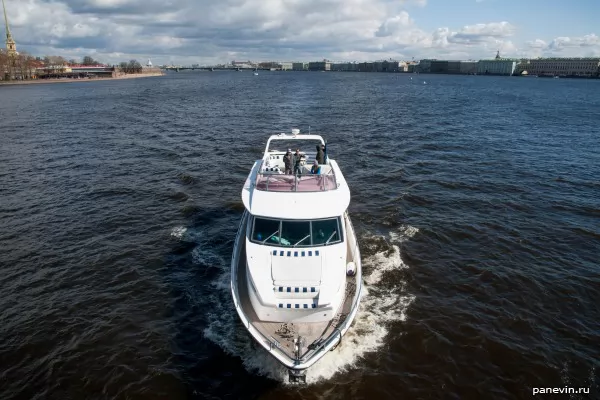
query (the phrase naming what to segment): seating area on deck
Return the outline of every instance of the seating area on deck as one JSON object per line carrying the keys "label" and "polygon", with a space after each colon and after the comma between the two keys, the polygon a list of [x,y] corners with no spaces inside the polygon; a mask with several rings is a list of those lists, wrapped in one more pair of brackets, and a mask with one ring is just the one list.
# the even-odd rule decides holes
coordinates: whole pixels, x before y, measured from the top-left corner
{"label": "seating area on deck", "polygon": [[297,178],[293,175],[286,175],[283,157],[285,153],[271,153],[268,160],[262,164],[256,182],[256,187],[258,190],[273,191],[287,191],[310,192],[332,190],[337,188],[334,172],[330,164],[320,164],[321,171],[320,174],[311,174],[311,168],[314,161],[314,155],[306,154],[306,158],[301,166],[301,172]]}

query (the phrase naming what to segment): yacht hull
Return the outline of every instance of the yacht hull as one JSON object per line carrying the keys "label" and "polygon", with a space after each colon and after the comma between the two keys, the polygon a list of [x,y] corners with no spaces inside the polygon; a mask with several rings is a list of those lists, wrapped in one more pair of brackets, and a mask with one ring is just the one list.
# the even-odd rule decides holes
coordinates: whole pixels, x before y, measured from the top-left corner
{"label": "yacht hull", "polygon": [[294,382],[303,381],[305,371],[341,342],[344,335],[350,327],[357,313],[362,293],[362,268],[359,249],[354,229],[347,213],[343,217],[346,228],[347,262],[354,262],[356,269],[352,276],[346,276],[344,300],[331,320],[319,322],[302,322],[298,321],[286,322],[261,321],[257,316],[252,305],[253,286],[248,282],[248,274],[245,247],[245,239],[246,225],[250,215],[246,210],[242,217],[235,240],[231,264],[231,288],[234,304],[242,323],[254,340],[290,371],[290,381]]}

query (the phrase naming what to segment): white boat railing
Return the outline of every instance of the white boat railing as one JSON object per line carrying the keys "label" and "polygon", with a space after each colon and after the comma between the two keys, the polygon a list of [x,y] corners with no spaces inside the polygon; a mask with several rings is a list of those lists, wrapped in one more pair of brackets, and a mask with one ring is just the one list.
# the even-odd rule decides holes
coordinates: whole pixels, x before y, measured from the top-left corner
{"label": "white boat railing", "polygon": [[335,174],[331,169],[327,174],[305,174],[297,175],[281,174],[269,172],[266,173],[262,172],[257,173],[255,187],[257,190],[274,192],[316,192],[333,190],[337,189],[338,185]]}

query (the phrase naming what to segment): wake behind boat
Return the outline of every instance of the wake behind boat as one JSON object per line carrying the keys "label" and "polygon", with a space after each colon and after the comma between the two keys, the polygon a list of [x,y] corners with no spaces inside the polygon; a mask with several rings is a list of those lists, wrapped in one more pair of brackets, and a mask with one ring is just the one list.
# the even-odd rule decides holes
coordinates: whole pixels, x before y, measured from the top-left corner
{"label": "wake behind boat", "polygon": [[317,152],[304,152],[292,175],[284,162],[285,151],[270,148],[277,142],[293,143],[297,148],[309,141],[325,147],[324,139],[318,135],[301,135],[295,128],[291,135],[281,134],[271,136],[268,140],[263,158],[255,162],[242,190],[242,197],[245,208],[235,240],[231,268],[231,289],[236,309],[243,324],[255,340],[289,370],[289,382],[305,382],[307,369],[340,343],[343,336],[350,327],[358,309],[362,290],[362,269],[357,239],[347,211],[350,200],[350,190],[336,161],[323,156],[319,174],[312,174],[306,161],[317,157]]}

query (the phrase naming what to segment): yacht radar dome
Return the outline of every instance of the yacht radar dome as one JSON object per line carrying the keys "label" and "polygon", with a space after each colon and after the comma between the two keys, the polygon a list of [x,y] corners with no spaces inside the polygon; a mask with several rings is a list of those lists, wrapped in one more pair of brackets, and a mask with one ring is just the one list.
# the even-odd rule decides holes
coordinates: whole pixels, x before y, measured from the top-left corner
{"label": "yacht radar dome", "polygon": [[296,136],[296,135],[300,134],[300,130],[296,128],[292,129],[292,135]]}

